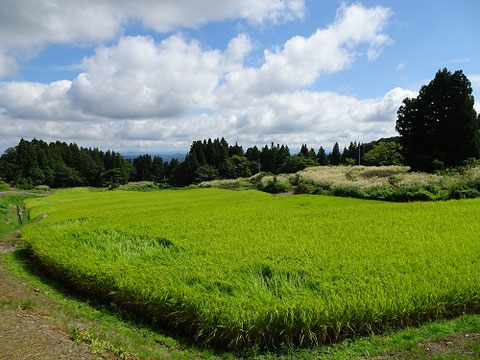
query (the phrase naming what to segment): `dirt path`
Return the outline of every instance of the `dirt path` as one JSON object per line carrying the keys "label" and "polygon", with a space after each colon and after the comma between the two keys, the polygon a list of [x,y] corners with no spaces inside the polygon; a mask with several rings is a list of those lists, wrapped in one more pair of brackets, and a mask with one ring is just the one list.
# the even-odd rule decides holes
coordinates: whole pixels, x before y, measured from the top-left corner
{"label": "dirt path", "polygon": [[42,294],[27,285],[13,275],[3,267],[0,261],[0,341],[0,359],[9,359],[97,359],[99,355],[94,355],[89,348],[72,341],[69,335],[61,325],[55,324],[50,317],[50,313],[45,307],[45,299]]}
{"label": "dirt path", "polygon": [[[0,359],[22,360],[31,359],[95,359],[106,358],[93,354],[89,347],[74,342],[64,327],[51,318],[51,314],[48,309],[55,305],[46,295],[28,285],[5,268],[0,258]],[[19,241],[19,231],[18,229],[0,241],[0,252],[7,252],[15,249]]]}
{"label": "dirt path", "polygon": [[37,196],[41,197],[46,196],[50,194],[50,192],[44,193],[34,193],[26,191],[23,191],[11,190],[9,191],[0,191],[0,197],[3,197],[1,196],[9,194],[22,195],[26,195]]}

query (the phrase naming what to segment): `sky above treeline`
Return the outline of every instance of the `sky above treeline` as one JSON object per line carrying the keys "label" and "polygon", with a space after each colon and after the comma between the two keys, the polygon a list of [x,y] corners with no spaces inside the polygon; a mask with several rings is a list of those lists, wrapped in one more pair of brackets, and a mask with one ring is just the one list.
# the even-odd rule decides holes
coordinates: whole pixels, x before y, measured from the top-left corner
{"label": "sky above treeline", "polygon": [[169,153],[187,151],[192,140],[220,137],[244,145],[263,145],[271,142],[287,144],[295,150],[304,142],[316,148],[322,145],[328,149],[337,141],[343,146],[352,141],[364,142],[395,135],[396,112],[404,97],[415,97],[421,85],[429,83],[438,69],[445,67],[452,71],[462,69],[471,81],[476,99],[476,110],[480,112],[480,21],[480,0],[333,1],[299,0],[84,0],[1,0],[0,5],[0,151],[16,144],[21,137],[75,142],[82,146],[129,152]]}

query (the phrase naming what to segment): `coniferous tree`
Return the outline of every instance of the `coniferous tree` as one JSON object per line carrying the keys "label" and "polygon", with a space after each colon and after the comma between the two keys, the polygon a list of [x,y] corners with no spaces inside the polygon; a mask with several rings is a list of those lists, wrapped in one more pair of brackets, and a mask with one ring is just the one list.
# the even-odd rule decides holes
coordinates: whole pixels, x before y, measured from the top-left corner
{"label": "coniferous tree", "polygon": [[341,161],[341,155],[338,142],[337,141],[334,145],[333,149],[329,157],[329,161],[331,165],[339,165]]}
{"label": "coniferous tree", "polygon": [[326,153],[322,146],[320,147],[318,152],[316,156],[316,160],[318,164],[324,166],[329,164],[329,161]]}
{"label": "coniferous tree", "polygon": [[451,73],[446,68],[437,72],[434,79],[427,85],[423,86],[416,98],[406,98],[397,112],[398,116],[396,128],[400,135],[400,142],[404,149],[404,156],[407,164],[416,170],[432,170],[434,161],[441,162],[447,166],[457,166],[467,159],[473,157],[478,158],[480,151],[480,142],[471,84],[461,70]]}
{"label": "coniferous tree", "polygon": [[300,154],[304,156],[304,157],[308,157],[309,153],[308,149],[306,144],[302,144],[300,151]]}

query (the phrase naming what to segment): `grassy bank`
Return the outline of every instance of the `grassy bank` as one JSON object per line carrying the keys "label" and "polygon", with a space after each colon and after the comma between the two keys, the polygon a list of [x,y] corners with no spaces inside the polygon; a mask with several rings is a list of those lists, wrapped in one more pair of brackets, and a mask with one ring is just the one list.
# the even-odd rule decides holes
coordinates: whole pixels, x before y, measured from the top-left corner
{"label": "grassy bank", "polygon": [[214,187],[236,190],[249,189],[256,189],[271,193],[277,193],[293,191],[297,194],[314,194],[398,202],[419,201],[430,201],[473,198],[480,197],[480,168],[476,167],[460,169],[454,172],[438,174],[415,172],[409,172],[409,167],[397,166],[369,167],[363,166],[319,166],[305,169],[295,174],[284,174],[276,175],[262,174],[249,178],[244,178],[232,180],[218,180],[200,183],[199,187],[203,188]]}
{"label": "grassy bank", "polygon": [[0,239],[18,227],[16,208],[17,205],[22,205],[25,200],[30,197],[26,195],[7,194],[0,197]]}

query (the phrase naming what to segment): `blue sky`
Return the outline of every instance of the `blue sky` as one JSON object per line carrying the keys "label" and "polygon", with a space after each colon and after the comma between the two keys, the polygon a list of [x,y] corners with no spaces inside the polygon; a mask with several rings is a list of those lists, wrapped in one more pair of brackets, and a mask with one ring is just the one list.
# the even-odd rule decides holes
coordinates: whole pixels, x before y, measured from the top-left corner
{"label": "blue sky", "polygon": [[[480,2],[471,0],[375,1],[367,0],[359,2],[282,0],[245,1],[245,5],[210,0],[200,12],[190,0],[180,1],[171,21],[161,15],[175,7],[165,8],[148,0],[139,1],[140,5],[121,8],[112,1],[105,0],[101,10],[95,9],[95,2],[85,2],[84,8],[70,1],[60,2],[60,10],[53,13],[38,1],[6,2],[0,12],[14,18],[6,25],[0,25],[5,37],[0,37],[0,111],[0,147],[12,146],[21,136],[74,141],[86,146],[112,147],[122,151],[185,151],[192,140],[209,136],[225,136],[228,140],[248,144],[286,141],[293,149],[303,143],[330,146],[333,142],[368,141],[383,136],[394,135],[395,110],[405,96],[414,96],[419,87],[431,80],[438,69],[445,67],[451,70],[462,69],[471,79],[476,97],[480,100],[480,26],[478,20]],[[239,39],[239,57],[228,61],[228,48],[233,39]],[[87,11],[89,6],[97,13],[84,21],[68,17],[80,11]],[[265,50],[276,55],[272,71],[262,74],[261,67],[268,67]],[[130,95],[120,82],[118,74],[133,82],[132,88],[141,89]],[[378,21],[367,34],[358,39],[355,34],[368,26],[369,16]],[[184,74],[190,81],[185,88],[168,74]],[[335,53],[329,59],[315,58],[315,54],[338,51],[340,58],[336,63]],[[8,33],[17,34],[15,26],[22,27],[23,37],[16,42],[8,38]],[[22,18],[26,10],[38,15],[38,22]],[[44,23],[52,19],[58,22],[57,34]],[[193,69],[187,69],[189,56],[199,64]],[[296,67],[303,67],[319,74],[309,76]],[[320,40],[311,36],[320,30],[325,31]],[[242,80],[249,76],[254,85],[246,86]],[[286,48],[289,41],[294,48],[290,53]],[[340,35],[344,39],[329,47]],[[147,97],[136,96],[145,89]],[[369,49],[374,49],[374,56],[367,56]],[[148,56],[154,56],[155,64],[149,62]],[[343,29],[334,23],[347,23]],[[285,77],[276,82],[277,73]],[[107,72],[112,78],[102,78]],[[241,78],[230,82],[232,76]]]}

